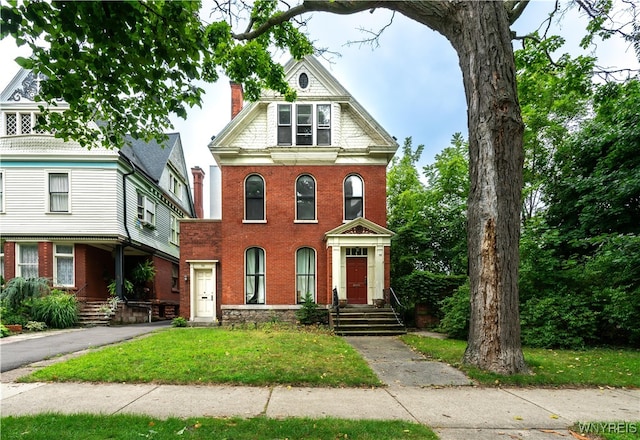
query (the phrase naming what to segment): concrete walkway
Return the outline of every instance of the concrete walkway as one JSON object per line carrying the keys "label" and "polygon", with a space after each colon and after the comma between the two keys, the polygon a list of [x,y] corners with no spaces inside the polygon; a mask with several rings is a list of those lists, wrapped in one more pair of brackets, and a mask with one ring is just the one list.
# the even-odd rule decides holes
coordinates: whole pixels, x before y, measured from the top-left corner
{"label": "concrete walkway", "polygon": [[[465,439],[551,439],[572,438],[566,428],[574,423],[590,421],[640,421],[640,390],[612,389],[551,389],[485,388],[469,385],[455,386],[433,385],[436,379],[470,381],[450,367],[440,364],[418,371],[430,364],[395,338],[347,338],[365,357],[387,387],[371,389],[290,387],[182,386],[147,384],[126,384],[46,383],[24,384],[7,381],[7,377],[23,375],[38,365],[32,365],[2,375],[0,410],[3,416],[48,412],[71,413],[84,412],[106,414],[132,413],[164,418],[171,416],[184,417],[231,417],[324,417],[328,416],[355,419],[405,420],[425,424],[434,429],[443,440]],[[4,357],[4,343],[0,348]],[[419,379],[408,379],[415,374]]]}

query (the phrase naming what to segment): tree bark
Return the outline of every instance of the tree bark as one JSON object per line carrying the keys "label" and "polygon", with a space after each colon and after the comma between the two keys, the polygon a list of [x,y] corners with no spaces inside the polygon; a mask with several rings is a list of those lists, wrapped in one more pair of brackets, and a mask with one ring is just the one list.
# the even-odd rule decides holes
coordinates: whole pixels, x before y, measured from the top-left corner
{"label": "tree bark", "polygon": [[462,72],[468,108],[470,168],[470,191],[468,205],[468,249],[471,290],[471,316],[468,345],[462,362],[502,374],[510,374],[528,371],[521,348],[518,284],[520,217],[523,177],[523,126],[516,88],[516,74],[508,15],[501,1],[459,2],[454,21],[457,25],[444,27],[443,32],[457,51]]}

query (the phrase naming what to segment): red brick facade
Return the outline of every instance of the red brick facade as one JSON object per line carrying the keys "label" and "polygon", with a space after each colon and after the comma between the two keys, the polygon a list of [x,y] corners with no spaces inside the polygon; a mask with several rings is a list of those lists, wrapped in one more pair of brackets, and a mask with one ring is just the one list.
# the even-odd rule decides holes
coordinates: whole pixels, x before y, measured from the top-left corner
{"label": "red brick facade", "polygon": [[[324,238],[326,232],[344,223],[343,206],[344,202],[343,187],[345,177],[354,174],[360,175],[364,183],[364,210],[366,218],[382,226],[386,226],[386,167],[381,165],[345,166],[333,165],[329,166],[222,166],[223,221],[205,220],[189,220],[181,222],[181,254],[180,281],[183,292],[189,292],[189,281],[184,281],[184,276],[189,274],[189,261],[200,260],[217,260],[217,302],[219,315],[220,305],[245,305],[245,251],[251,247],[259,247],[265,251],[265,305],[293,305],[297,303],[295,258],[297,250],[302,247],[312,247],[316,253],[316,272],[317,302],[322,305],[331,303],[332,282],[331,275],[332,258]],[[250,174],[258,174],[264,179],[266,207],[265,213],[266,223],[244,223],[244,180]],[[297,178],[303,174],[312,175],[316,182],[316,209],[317,223],[295,223],[296,201],[295,186]],[[190,312],[190,299],[188,295],[181,295],[180,315],[188,319]],[[385,278],[388,285],[389,269],[388,263],[385,268]],[[389,262],[389,249],[385,248],[385,261]]]}

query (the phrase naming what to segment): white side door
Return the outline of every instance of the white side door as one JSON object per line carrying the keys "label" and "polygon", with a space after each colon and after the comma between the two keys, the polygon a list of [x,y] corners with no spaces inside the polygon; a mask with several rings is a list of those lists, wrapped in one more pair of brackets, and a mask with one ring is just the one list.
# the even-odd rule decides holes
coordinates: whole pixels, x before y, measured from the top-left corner
{"label": "white side door", "polygon": [[215,295],[212,271],[211,269],[194,269],[195,287],[195,295],[196,311],[195,318],[207,318],[211,319],[214,317],[215,307]]}

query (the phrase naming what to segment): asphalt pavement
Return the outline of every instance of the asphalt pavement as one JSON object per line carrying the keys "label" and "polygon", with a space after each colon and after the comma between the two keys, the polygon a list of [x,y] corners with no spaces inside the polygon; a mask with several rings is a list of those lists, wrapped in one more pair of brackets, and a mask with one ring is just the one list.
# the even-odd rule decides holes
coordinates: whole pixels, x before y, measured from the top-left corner
{"label": "asphalt pavement", "polygon": [[[640,390],[605,388],[586,389],[490,388],[477,386],[453,367],[437,362],[430,362],[394,337],[348,337],[347,341],[359,351],[386,386],[375,388],[319,388],[278,386],[262,387],[234,386],[183,386],[151,384],[39,383],[19,383],[14,380],[42,365],[64,359],[64,356],[29,364],[2,374],[0,409],[2,416],[32,414],[45,412],[114,414],[123,413],[142,414],[160,418],[173,417],[308,417],[319,418],[328,416],[355,419],[402,420],[429,425],[443,440],[478,439],[552,439],[573,438],[567,428],[577,422],[614,421],[640,421]],[[117,332],[125,339],[161,328],[162,324],[102,328],[102,332],[114,334],[98,337],[99,330],[90,329],[59,333],[40,338],[43,346],[50,345],[68,351],[76,339],[84,339],[81,350],[114,342],[107,340]],[[30,343],[31,338],[0,344],[3,366],[10,346],[13,353],[22,353],[29,350],[11,346]]]}

